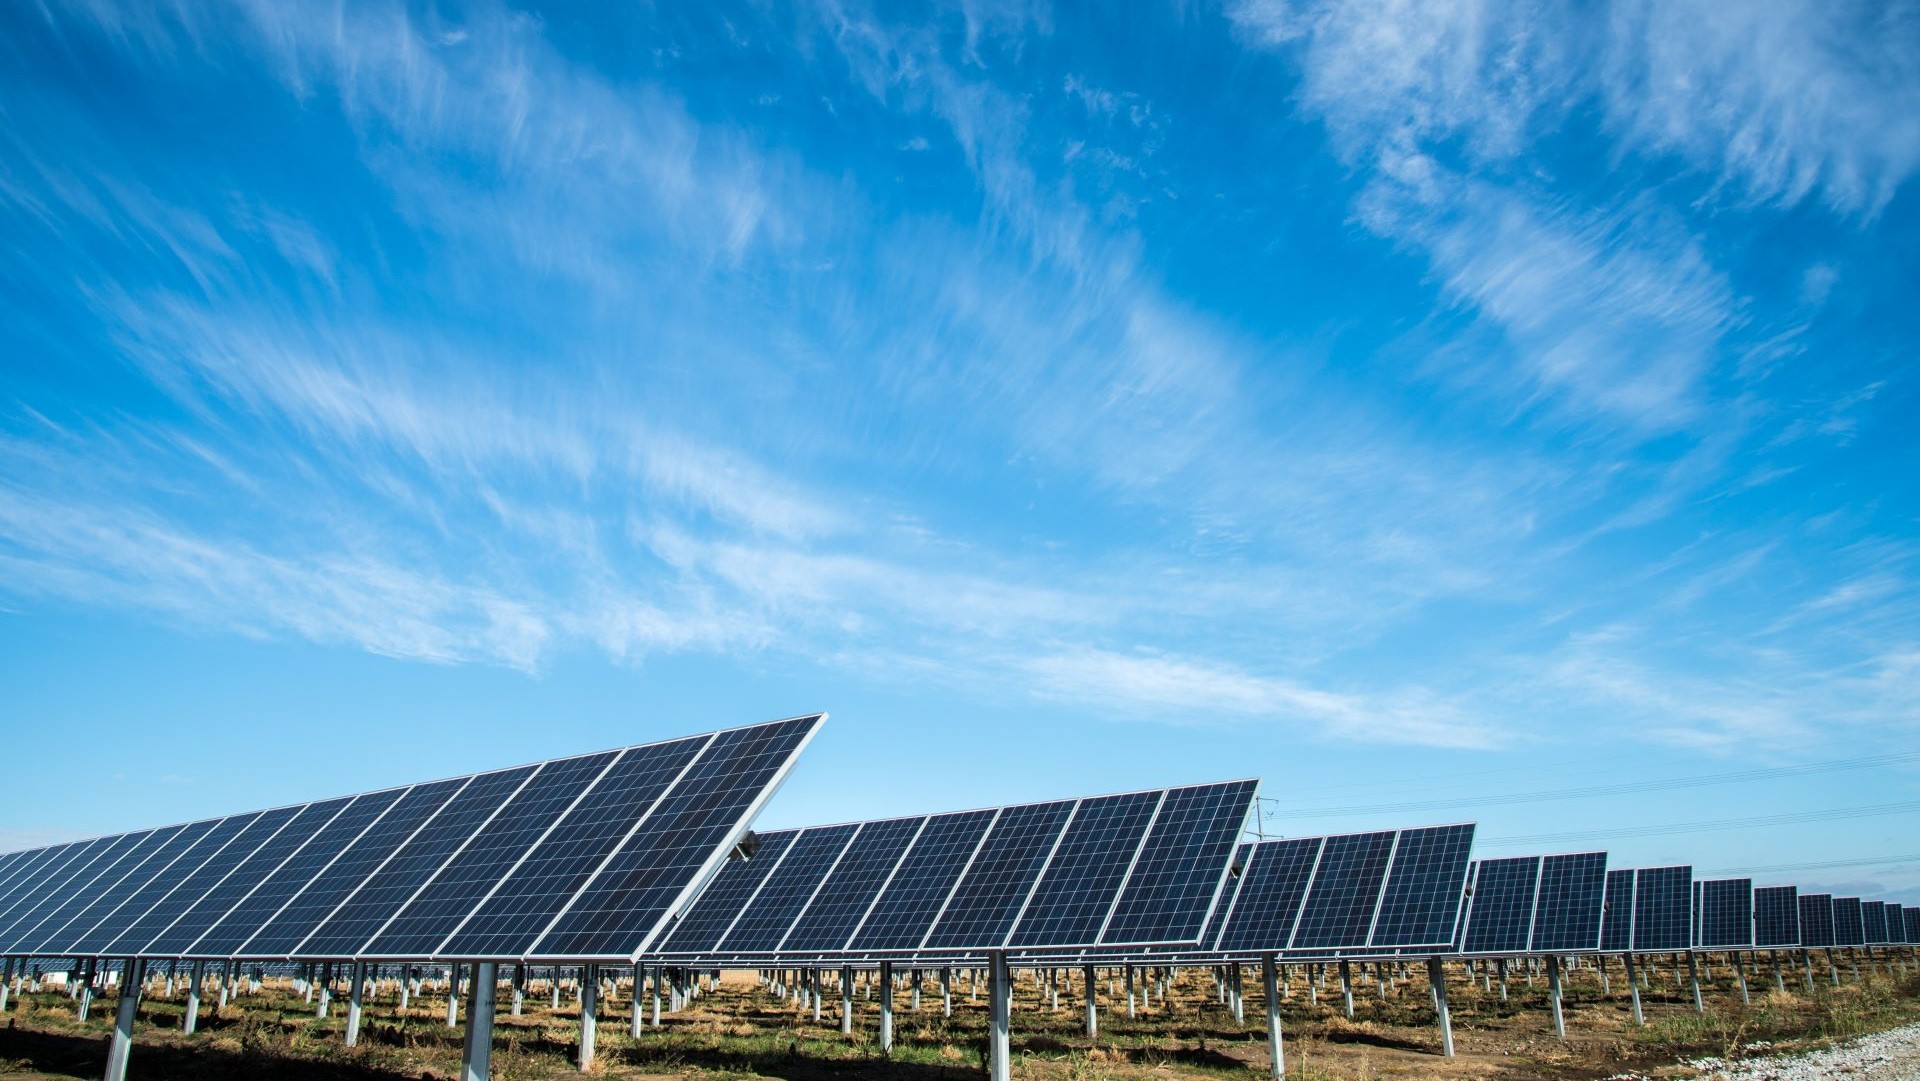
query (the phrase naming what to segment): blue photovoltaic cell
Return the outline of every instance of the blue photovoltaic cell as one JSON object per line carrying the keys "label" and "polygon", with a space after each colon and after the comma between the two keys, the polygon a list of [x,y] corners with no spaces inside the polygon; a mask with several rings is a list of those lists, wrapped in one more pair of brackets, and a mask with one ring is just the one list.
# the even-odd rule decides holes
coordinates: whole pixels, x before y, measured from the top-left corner
{"label": "blue photovoltaic cell", "polygon": [[1759,948],[1796,947],[1800,945],[1799,914],[1797,887],[1790,886],[1756,888],[1753,893],[1755,940],[1754,945]]}
{"label": "blue photovoltaic cell", "polygon": [[204,862],[175,879],[173,886],[143,915],[132,921],[105,949],[106,954],[146,954],[148,945],[249,856],[286,826],[299,811],[300,807],[282,807],[254,815],[216,851],[209,852]]}
{"label": "blue photovoltaic cell", "polygon": [[1638,869],[1636,882],[1632,949],[1637,952],[1682,951],[1690,949],[1692,940],[1692,891],[1691,866]]}
{"label": "blue photovoltaic cell", "polygon": [[90,840],[51,846],[24,854],[13,880],[0,893],[0,935],[6,935],[23,915],[25,909],[48,892],[42,887],[50,881],[64,882],[77,873],[77,866],[92,860],[99,850],[111,841],[106,838],[95,838]]}
{"label": "blue photovoltaic cell", "polygon": [[1911,944],[1920,944],[1920,907],[1903,906],[1903,913],[1906,936],[1906,941]]}
{"label": "blue photovoltaic cell", "polygon": [[726,847],[745,831],[748,820],[824,718],[816,715],[720,733],[711,746],[651,812],[644,829],[637,830],[588,883],[528,952],[560,958],[632,957],[646,947],[711,866],[724,857]]}
{"label": "blue photovoltaic cell", "polygon": [[533,777],[539,766],[524,766],[475,776],[469,784],[408,839],[293,951],[300,957],[349,957],[361,952],[390,916],[405,904],[479,827]]}
{"label": "blue photovoltaic cell", "polygon": [[347,848],[348,844],[370,828],[408,790],[394,789],[352,797],[347,807],[277,869],[273,871],[228,913],[218,918],[209,930],[182,952],[190,956],[233,957],[247,941]]}
{"label": "blue photovoltaic cell", "polygon": [[407,957],[430,956],[574,802],[603,774],[619,752],[603,752],[544,764],[526,786],[502,805],[390,920],[360,952],[373,957]]}
{"label": "blue photovoltaic cell", "polygon": [[1000,815],[925,942],[925,948],[961,950],[998,947],[1003,942],[1020,907],[1032,889],[1075,805],[1070,801],[1007,808]]}
{"label": "blue photovoltaic cell", "polygon": [[1834,916],[1831,896],[1827,894],[1806,894],[1798,897],[1801,945],[1806,948],[1829,948],[1835,946],[1834,929]]}
{"label": "blue photovoltaic cell", "polygon": [[1395,837],[1393,832],[1328,837],[1290,947],[1295,950],[1359,948],[1366,946],[1369,927],[1376,908]]}
{"label": "blue photovoltaic cell", "polygon": [[1196,943],[1221,888],[1257,790],[1257,781],[1248,780],[1172,789],[1167,794],[1099,941],[1103,945]]}
{"label": "blue photovoltaic cell", "polygon": [[1628,952],[1632,946],[1632,925],[1634,906],[1634,887],[1636,872],[1630,869],[1608,870],[1606,877],[1606,897],[1602,923],[1601,950],[1608,952]]}
{"label": "blue photovoltaic cell", "polygon": [[1297,922],[1301,906],[1325,839],[1316,837],[1263,842],[1253,846],[1252,856],[1243,869],[1240,884],[1218,948],[1227,952],[1275,952],[1286,949]]}
{"label": "blue photovoltaic cell", "polygon": [[1833,917],[1833,945],[1841,947],[1856,947],[1865,945],[1863,918],[1861,900],[1856,897],[1834,897],[1831,902]]}
{"label": "blue photovoltaic cell", "polygon": [[683,953],[707,953],[717,949],[722,936],[738,917],[742,909],[781,861],[789,846],[801,833],[797,830],[760,833],[756,850],[750,858],[729,860],[700,896],[677,921],[658,952],[666,954]]}
{"label": "blue photovoltaic cell", "polygon": [[998,812],[991,809],[932,816],[853,937],[853,949],[861,952],[912,949],[921,943],[938,908],[949,894]]}
{"label": "blue photovoltaic cell", "polygon": [[898,864],[926,818],[920,816],[866,823],[839,861],[831,875],[777,947],[782,950],[800,952],[831,952],[843,949],[883,883]]}
{"label": "blue photovoltaic cell", "polygon": [[1372,948],[1443,947],[1449,945],[1458,918],[1464,880],[1474,834],[1473,824],[1401,830],[1368,944]]}
{"label": "blue photovoltaic cell", "polygon": [[1884,902],[1874,901],[1862,901],[1863,933],[1864,943],[1868,945],[1879,945],[1888,943],[1886,914]]}
{"label": "blue photovoltaic cell", "polygon": [[762,886],[721,941],[720,952],[742,954],[768,953],[775,949],[851,843],[861,827],[854,823],[805,830],[793,841],[780,865]]}
{"label": "blue photovoltaic cell", "polygon": [[356,838],[241,946],[237,952],[243,956],[270,957],[288,956],[395,851],[473,778],[462,777],[419,785],[405,791],[388,811]]}
{"label": "blue photovoltaic cell", "polygon": [[1056,947],[1093,944],[1098,936],[1165,793],[1157,791],[1083,800],[1008,941],[1009,945]]}
{"label": "blue photovoltaic cell", "polygon": [[151,884],[218,824],[217,820],[191,823],[161,831],[140,848],[141,860],[119,875],[116,881],[94,896],[71,918],[57,925],[51,920],[35,933],[39,941],[21,941],[20,946],[26,951],[43,954],[76,955],[75,944],[130,902],[133,896]]}
{"label": "blue photovoltaic cell", "polygon": [[629,749],[577,806],[455,933],[439,952],[450,957],[518,956],[528,951],[558,910],[580,889],[674,781],[716,736],[702,736]]}
{"label": "blue photovoltaic cell", "polygon": [[1751,879],[1733,879],[1709,880],[1698,883],[1701,907],[1698,916],[1699,930],[1695,945],[1704,949],[1745,949],[1753,946],[1753,899]]}
{"label": "blue photovoltaic cell", "polygon": [[1606,874],[1606,854],[1602,852],[1549,855],[1543,859],[1530,950],[1534,953],[1568,953],[1587,952],[1598,948],[1603,914]]}
{"label": "blue photovoltaic cell", "polygon": [[159,871],[149,882],[128,896],[126,902],[104,918],[93,928],[64,946],[56,945],[55,951],[86,955],[98,955],[109,951],[131,930],[140,941],[125,945],[125,952],[135,952],[165,925],[148,930],[146,922],[154,912],[171,907],[167,902],[183,881],[198,881],[198,872],[211,863],[218,863],[236,840],[246,835],[263,813],[254,812],[219,820],[194,844],[183,851],[173,863]]}
{"label": "blue photovoltaic cell", "polygon": [[[71,905],[67,918],[76,912],[97,885],[115,880],[115,869],[138,857],[133,854],[153,835],[151,831],[104,839],[85,845],[86,851],[63,861],[69,869],[52,874],[57,887],[34,891],[0,916],[0,955],[20,940],[28,937],[56,912]],[[34,881],[30,875],[25,881]]]}
{"label": "blue photovoltaic cell", "polygon": [[1229,880],[1200,940],[1201,947],[1205,950],[1217,949],[1227,918],[1233,907],[1252,855],[1254,846],[1250,843],[1243,843],[1238,848]]}
{"label": "blue photovoltaic cell", "polygon": [[1479,860],[1463,946],[1465,952],[1473,954],[1519,954],[1527,952],[1541,863],[1540,856]]}
{"label": "blue photovoltaic cell", "polygon": [[224,879],[194,900],[166,931],[154,939],[143,951],[154,955],[183,954],[219,920],[232,910],[274,870],[350,804],[350,797],[303,806],[285,826],[232,869]]}

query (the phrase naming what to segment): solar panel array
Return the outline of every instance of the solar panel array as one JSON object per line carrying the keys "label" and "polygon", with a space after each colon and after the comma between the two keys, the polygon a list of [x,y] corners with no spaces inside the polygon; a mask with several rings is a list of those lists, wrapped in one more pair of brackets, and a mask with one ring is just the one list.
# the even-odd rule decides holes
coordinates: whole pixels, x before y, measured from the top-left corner
{"label": "solar panel array", "polygon": [[1834,918],[1831,896],[1826,894],[1803,894],[1798,898],[1801,945],[1808,948],[1829,948],[1835,946],[1834,931]]}
{"label": "solar panel array", "polygon": [[1328,956],[1359,951],[1450,949],[1458,922],[1474,827],[1470,824],[1271,841],[1244,847],[1240,872],[1226,910],[1203,947],[1224,954],[1287,953],[1299,956]]}
{"label": "solar panel array", "polygon": [[1459,949],[1472,954],[1510,955],[1532,953],[1570,953],[1596,950],[1601,943],[1607,876],[1605,852],[1483,860],[1475,866]]}
{"label": "solar panel array", "polygon": [[1695,884],[1698,892],[1696,947],[1704,949],[1746,949],[1754,946],[1754,893],[1750,878],[1704,880]]}
{"label": "solar panel array", "polygon": [[1692,874],[1689,865],[1657,868],[1642,868],[1635,871],[1630,949],[1636,952],[1687,951],[1692,945]]}
{"label": "solar panel array", "polygon": [[778,958],[912,953],[954,955],[1001,949],[1054,950],[1197,942],[1219,896],[1255,795],[1257,781],[1234,782],[766,833],[754,857],[729,863],[665,937],[658,952],[667,956]]}
{"label": "solar panel array", "polygon": [[1863,910],[1861,900],[1856,897],[1834,897],[1831,902],[1833,925],[1833,938],[1832,945],[1842,947],[1858,947],[1866,945]]}
{"label": "solar panel array", "polygon": [[1801,945],[1801,939],[1798,890],[1794,886],[1760,887],[1753,891],[1754,935],[1754,946],[1760,948],[1796,947]]}
{"label": "solar panel array", "polygon": [[0,868],[0,955],[223,958],[568,959],[632,958],[649,945],[668,917],[712,872],[825,717],[810,716],[387,790],[15,853]]}

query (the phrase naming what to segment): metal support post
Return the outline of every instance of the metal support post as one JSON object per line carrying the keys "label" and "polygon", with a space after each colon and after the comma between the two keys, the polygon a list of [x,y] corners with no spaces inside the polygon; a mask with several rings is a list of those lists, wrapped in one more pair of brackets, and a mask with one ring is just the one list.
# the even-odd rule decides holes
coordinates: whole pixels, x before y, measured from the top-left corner
{"label": "metal support post", "polygon": [[1084,1015],[1084,1034],[1090,1039],[1096,1038],[1098,1033],[1096,971],[1094,965],[1084,965],[1083,971]]}
{"label": "metal support post", "polygon": [[1338,962],[1338,977],[1343,1000],[1343,1008],[1345,1017],[1351,1021],[1355,1016],[1352,990],[1350,964],[1348,960],[1343,959]]}
{"label": "metal support post", "polygon": [[1124,968],[1127,1010],[1127,1015],[1130,1020],[1136,1017],[1135,975],[1132,964],[1126,964]]}
{"label": "metal support post", "polygon": [[125,1081],[133,1042],[133,1032],[146,962],[131,958],[126,961],[122,977],[115,1025],[110,1041],[103,1081]]}
{"label": "metal support post", "polygon": [[196,1030],[203,988],[205,969],[205,961],[193,961],[190,967],[186,1008],[183,1020],[183,1035],[193,1035]]}
{"label": "metal support post", "polygon": [[457,1027],[459,1023],[458,1012],[458,1006],[461,989],[461,973],[459,967],[455,966],[449,972],[447,984],[447,1008],[446,1023],[449,1028]]}
{"label": "metal support post", "polygon": [[1738,954],[1734,953],[1731,957],[1731,966],[1735,974],[1743,1005],[1751,1005],[1750,994],[1742,962]]}
{"label": "metal support post", "polygon": [[76,1013],[78,1021],[83,1024],[88,1020],[94,987],[94,979],[98,963],[94,960],[89,960],[76,990],[78,1004]]}
{"label": "metal support post", "polygon": [[1557,955],[1549,955],[1546,960],[1551,1010],[1556,1036],[1565,1040],[1566,1033],[1563,1012],[1560,962]]}
{"label": "metal support post", "polygon": [[656,966],[653,971],[651,990],[652,1002],[652,1025],[657,1029],[662,1027],[662,1006],[664,969]]}
{"label": "metal support post", "polygon": [[1509,998],[1508,971],[1508,965],[1506,959],[1501,959],[1496,962],[1499,982],[1499,992],[1500,1000],[1503,1004],[1508,1002]]}
{"label": "metal support post", "polygon": [[589,965],[583,967],[579,984],[580,1006],[579,1035],[577,1066],[582,1073],[591,1069],[594,1056],[597,1015],[598,991],[597,966]]}
{"label": "metal support post", "polygon": [[497,970],[495,963],[483,962],[474,965],[470,980],[470,994],[462,1050],[461,1081],[488,1081],[496,996]]}
{"label": "metal support post", "polygon": [[1636,1024],[1645,1025],[1641,1000],[1641,986],[1635,970],[1633,953],[1625,953],[1624,958],[1625,971],[1630,993],[1633,1019]]}
{"label": "metal support post", "polygon": [[943,1017],[952,1018],[952,969],[944,966],[940,971],[940,984],[942,996],[942,1009]]}
{"label": "metal support post", "polygon": [[1012,989],[1010,973],[1004,951],[993,951],[990,955],[991,972],[989,989],[990,1003],[990,1023],[988,1064],[990,1081],[1011,1081],[1010,1068],[1010,1020]]}
{"label": "metal support post", "polygon": [[821,1022],[823,1017],[820,972],[817,968],[808,971],[807,977],[810,989],[813,1021],[817,1024]]}
{"label": "metal support post", "polygon": [[851,1035],[853,1028],[853,994],[854,986],[853,973],[850,967],[843,966],[840,972],[840,997],[841,1001],[840,1030],[843,1035]]}
{"label": "metal support post", "polygon": [[366,974],[364,962],[355,962],[351,968],[352,983],[350,988],[348,1014],[345,1035],[345,1046],[352,1047],[357,1045],[362,1016],[364,987]]}
{"label": "metal support post", "polygon": [[880,1050],[883,1055],[890,1055],[893,1039],[893,978],[892,963],[883,961],[880,965],[879,978],[879,1022],[878,1031]]}
{"label": "metal support post", "polygon": [[1277,1081],[1285,1081],[1285,1064],[1280,1005],[1277,984],[1275,955],[1269,953],[1262,957],[1262,978],[1267,1020],[1268,1045],[1272,1077]]}
{"label": "metal support post", "polygon": [[1689,976],[1694,1003],[1697,1013],[1704,1014],[1704,1004],[1694,952],[1688,951],[1687,957]]}
{"label": "metal support post", "polygon": [[636,963],[632,968],[631,978],[632,982],[629,1037],[637,1040],[642,1036],[645,1022],[644,994],[645,972],[644,967]]}
{"label": "metal support post", "polygon": [[1454,1040],[1451,1026],[1443,961],[1439,956],[1428,958],[1428,973],[1439,1026],[1441,1030],[1443,1055],[1451,1059],[1455,1053]]}

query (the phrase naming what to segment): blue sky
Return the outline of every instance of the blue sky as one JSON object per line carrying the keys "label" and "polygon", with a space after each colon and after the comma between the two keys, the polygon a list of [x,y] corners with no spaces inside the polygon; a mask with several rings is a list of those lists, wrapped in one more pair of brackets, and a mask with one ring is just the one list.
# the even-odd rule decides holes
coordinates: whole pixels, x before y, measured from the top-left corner
{"label": "blue sky", "polygon": [[[11,4],[0,10],[0,730],[34,796],[0,808],[6,847],[335,793],[826,708],[835,717],[765,820],[777,826],[1258,774],[1288,813],[1268,827],[1287,833],[1479,819],[1483,853],[1608,847],[1618,863],[1843,866],[1760,877],[1919,898],[1920,759],[1782,776],[1780,766],[1914,753],[1920,722],[1920,398],[1910,374],[1920,277],[1920,10],[1910,3],[1144,4],[393,6],[273,3]],[[1487,805],[1484,798],[1755,771],[1741,782]]]}

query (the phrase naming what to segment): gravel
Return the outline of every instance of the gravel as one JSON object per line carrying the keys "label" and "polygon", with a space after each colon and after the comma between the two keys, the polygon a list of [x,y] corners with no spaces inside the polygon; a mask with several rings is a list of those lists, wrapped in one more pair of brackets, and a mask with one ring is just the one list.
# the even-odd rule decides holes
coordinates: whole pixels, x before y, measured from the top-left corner
{"label": "gravel", "polygon": [[[1753,1058],[1730,1064],[1717,1058],[1692,1060],[1682,1064],[1703,1079],[1731,1081],[1821,1081],[1835,1077],[1858,1081],[1920,1081],[1920,1023],[1841,1042],[1823,1049],[1804,1053]],[[1623,1075],[1610,1081],[1635,1081],[1636,1075]]]}

